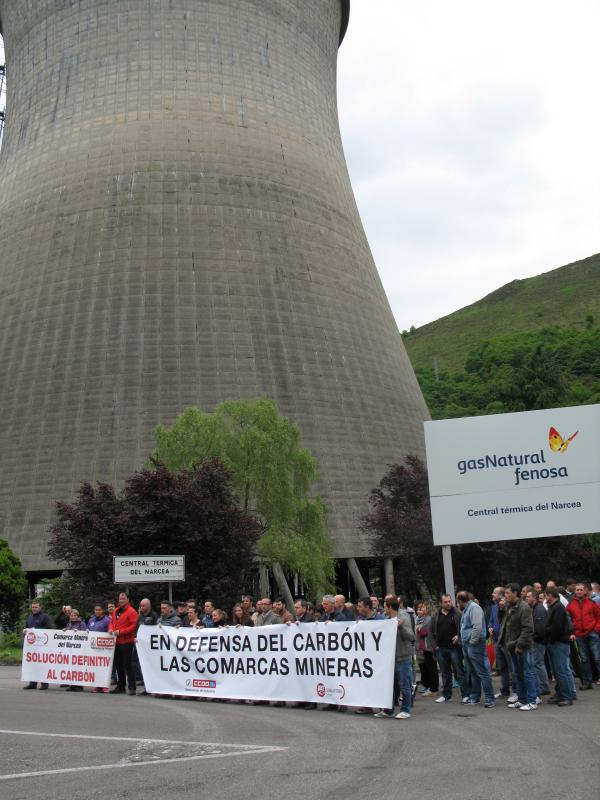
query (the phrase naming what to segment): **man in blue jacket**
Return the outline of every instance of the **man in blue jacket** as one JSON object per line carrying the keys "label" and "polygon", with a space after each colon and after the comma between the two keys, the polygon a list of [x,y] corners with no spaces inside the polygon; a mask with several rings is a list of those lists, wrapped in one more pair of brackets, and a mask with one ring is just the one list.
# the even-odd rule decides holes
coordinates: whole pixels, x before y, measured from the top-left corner
{"label": "man in blue jacket", "polygon": [[468,592],[461,591],[456,594],[457,605],[462,614],[461,619],[460,636],[465,664],[470,675],[471,686],[469,698],[463,698],[463,702],[470,704],[480,704],[482,686],[485,697],[485,708],[493,708],[495,705],[490,666],[486,650],[486,624],[483,609],[472,600]]}

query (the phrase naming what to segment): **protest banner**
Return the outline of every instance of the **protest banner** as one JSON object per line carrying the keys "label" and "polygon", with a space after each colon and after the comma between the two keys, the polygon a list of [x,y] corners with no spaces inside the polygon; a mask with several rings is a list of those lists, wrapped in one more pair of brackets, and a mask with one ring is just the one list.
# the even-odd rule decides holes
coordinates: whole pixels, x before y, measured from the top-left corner
{"label": "protest banner", "polygon": [[259,628],[231,627],[220,629],[204,629],[143,626],[138,630],[137,648],[146,690],[151,693],[238,699],[314,702],[354,706],[389,707],[392,697],[397,623],[394,619],[351,623],[318,623],[264,626]]}
{"label": "protest banner", "polygon": [[91,631],[40,629],[28,629],[25,633],[24,641],[21,679],[25,681],[42,682],[52,684],[66,684],[91,688],[96,687],[109,688],[114,654],[115,638],[107,633],[95,633]]}

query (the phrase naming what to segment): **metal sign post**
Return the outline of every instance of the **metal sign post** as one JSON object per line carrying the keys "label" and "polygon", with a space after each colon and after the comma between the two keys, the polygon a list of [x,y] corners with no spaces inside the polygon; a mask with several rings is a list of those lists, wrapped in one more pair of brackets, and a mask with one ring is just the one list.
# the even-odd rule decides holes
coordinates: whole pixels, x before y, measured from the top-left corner
{"label": "metal sign post", "polygon": [[446,594],[450,595],[452,599],[453,605],[455,605],[455,598],[454,583],[452,559],[451,549],[451,545],[443,545],[442,548],[444,575]]}

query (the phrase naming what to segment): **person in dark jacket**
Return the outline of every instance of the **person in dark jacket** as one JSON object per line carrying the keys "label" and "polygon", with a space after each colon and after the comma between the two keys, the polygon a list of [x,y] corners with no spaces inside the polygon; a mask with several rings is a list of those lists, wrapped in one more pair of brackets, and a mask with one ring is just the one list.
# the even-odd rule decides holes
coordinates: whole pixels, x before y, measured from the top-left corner
{"label": "person in dark jacket", "polygon": [[570,667],[570,642],[571,634],[567,612],[561,602],[558,590],[550,586],[546,591],[546,602],[548,606],[548,611],[546,623],[546,637],[547,647],[552,669],[556,682],[556,695],[547,701],[562,706],[571,706],[576,697],[574,680]]}
{"label": "person in dark jacket", "polygon": [[535,590],[527,591],[526,600],[532,611],[534,631],[533,636],[534,641],[533,646],[533,653],[534,669],[538,684],[538,696],[550,695],[550,690],[545,663],[546,647],[546,633],[547,611],[543,604],[539,602],[539,593]]}
{"label": "person in dark jacket", "polygon": [[56,629],[64,629],[68,624],[70,620],[71,606],[69,605],[63,605],[60,613],[56,617],[54,621]]}
{"label": "person in dark jacket", "polygon": [[297,623],[309,623],[314,622],[314,616],[308,612],[308,605],[307,601],[302,598],[297,598],[294,603],[295,621]]}
{"label": "person in dark jacket", "polygon": [[[23,631],[24,636],[29,629],[53,629],[54,627],[50,618],[42,609],[41,603],[37,600],[31,602],[31,612],[28,616]],[[32,681],[22,688],[28,690],[37,688],[37,682]],[[48,683],[40,683],[40,689],[44,690],[48,690]]]}
{"label": "person in dark jacket", "polygon": [[181,627],[181,619],[175,612],[171,602],[167,600],[162,600],[160,606],[161,613],[157,620],[156,624],[168,627],[174,627],[178,628]]}
{"label": "person in dark jacket", "polygon": [[[500,692],[494,696],[508,699],[511,695],[510,686],[515,683],[512,679],[511,662],[510,654],[499,644],[498,639],[502,620],[505,616],[507,603],[505,596],[504,587],[495,587],[492,593],[492,601],[487,618],[488,634],[491,637],[495,647],[495,668],[500,676],[501,685]],[[516,695],[514,695],[512,702],[518,699]]]}
{"label": "person in dark jacket", "polygon": [[[105,611],[102,603],[97,603],[94,607],[94,612],[89,619],[87,625],[88,631],[95,633],[104,633],[108,632],[111,618]],[[108,693],[108,688],[104,687],[95,687],[91,689],[92,693]]]}
{"label": "person in dark jacket", "polygon": [[174,605],[175,613],[179,616],[181,623],[181,627],[191,627],[188,617],[188,607],[187,602],[181,601],[175,601],[173,605]]}
{"label": "person in dark jacket", "polygon": [[148,598],[144,598],[139,602],[138,613],[138,625],[137,623],[138,630],[141,625],[157,625],[158,621],[158,613],[152,609],[151,603]]}
{"label": "person in dark jacket", "polygon": [[[158,616],[157,612],[153,610],[149,598],[143,598],[140,602],[138,608],[138,614],[137,631],[141,625],[145,625],[153,626],[158,624]],[[143,676],[136,647],[132,654],[132,659],[136,680],[136,685],[142,687],[142,695],[147,694],[144,685]]]}
{"label": "person in dark jacket", "polygon": [[462,698],[469,696],[464,672],[462,650],[460,643],[460,624],[461,612],[454,607],[451,596],[444,593],[441,597],[441,608],[431,617],[430,628],[435,644],[435,655],[439,664],[442,677],[442,695],[436,699],[436,703],[448,702],[452,699],[453,672],[459,685]]}
{"label": "person in dark jacket", "polygon": [[532,652],[533,648],[533,620],[531,608],[520,597],[521,588],[517,583],[510,583],[505,588],[505,594],[508,604],[505,617],[502,621],[499,637],[499,643],[507,649],[511,656],[513,667],[513,673],[516,684],[518,700],[513,703],[509,703],[509,707],[528,711],[537,709],[537,680],[534,673]]}
{"label": "person in dark jacket", "polygon": [[354,621],[355,617],[354,611],[346,606],[346,599],[344,595],[340,594],[334,596],[334,609],[335,607],[334,617],[335,621],[341,622]]}

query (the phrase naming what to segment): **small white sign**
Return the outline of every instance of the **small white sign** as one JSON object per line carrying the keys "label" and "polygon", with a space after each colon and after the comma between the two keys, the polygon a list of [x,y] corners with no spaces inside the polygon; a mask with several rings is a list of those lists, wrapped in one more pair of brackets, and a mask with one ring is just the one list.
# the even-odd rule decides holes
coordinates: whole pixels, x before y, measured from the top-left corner
{"label": "small white sign", "polygon": [[145,583],[185,582],[185,555],[127,555],[127,556],[113,556],[114,578],[114,583],[122,583],[126,584]]}
{"label": "small white sign", "polygon": [[564,408],[426,422],[425,434],[434,544],[440,545],[600,532],[600,404]]}

